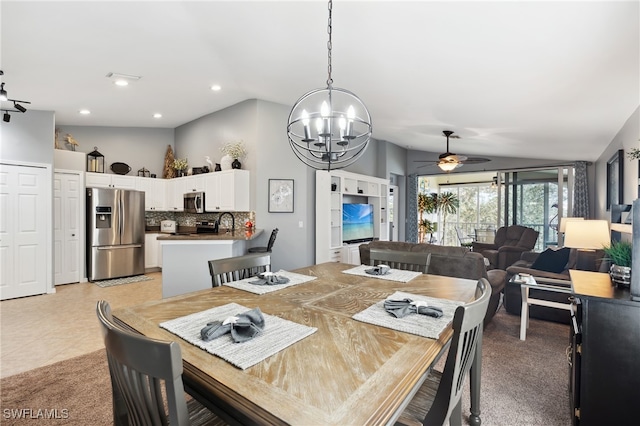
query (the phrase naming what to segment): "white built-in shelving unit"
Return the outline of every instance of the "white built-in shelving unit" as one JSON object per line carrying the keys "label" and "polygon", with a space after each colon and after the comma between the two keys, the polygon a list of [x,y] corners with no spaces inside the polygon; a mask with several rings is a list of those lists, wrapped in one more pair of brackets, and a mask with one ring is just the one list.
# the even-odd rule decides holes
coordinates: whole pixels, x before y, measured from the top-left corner
{"label": "white built-in shelving unit", "polygon": [[342,171],[316,171],[316,264],[332,261],[359,264],[359,252],[356,247],[360,244],[344,244],[342,237],[342,203],[363,203],[372,205],[374,213],[374,239],[388,240],[388,222],[387,199],[389,180],[380,178]]}

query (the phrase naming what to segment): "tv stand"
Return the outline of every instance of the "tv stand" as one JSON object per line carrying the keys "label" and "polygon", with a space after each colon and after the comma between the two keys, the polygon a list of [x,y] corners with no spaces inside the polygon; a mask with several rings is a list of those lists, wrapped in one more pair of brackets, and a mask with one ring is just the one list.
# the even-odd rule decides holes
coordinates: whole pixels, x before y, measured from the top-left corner
{"label": "tv stand", "polygon": [[389,180],[380,178],[342,171],[316,171],[316,264],[333,261],[339,262],[359,264],[359,251],[356,259],[352,252],[364,242],[344,243],[342,233],[342,203],[364,203],[373,205],[374,221],[374,240],[388,240],[389,231],[387,207],[388,199]]}

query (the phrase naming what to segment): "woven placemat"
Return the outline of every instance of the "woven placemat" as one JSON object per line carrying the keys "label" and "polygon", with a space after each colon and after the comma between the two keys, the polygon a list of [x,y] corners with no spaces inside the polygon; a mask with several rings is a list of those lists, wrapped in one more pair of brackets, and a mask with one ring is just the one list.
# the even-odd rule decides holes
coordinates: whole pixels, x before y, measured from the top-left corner
{"label": "woven placemat", "polygon": [[408,298],[414,301],[422,301],[426,302],[430,305],[441,308],[443,312],[443,316],[439,318],[434,318],[429,316],[418,314],[411,314],[401,318],[397,318],[388,313],[384,308],[384,301],[379,302],[354,315],[352,318],[364,322],[380,326],[429,338],[437,339],[445,328],[452,322],[456,308],[465,304],[462,302],[417,295],[398,291],[387,298],[394,300]]}
{"label": "woven placemat", "polygon": [[374,275],[364,272],[369,269],[373,268],[373,266],[361,265],[347,270],[341,271],[344,273],[372,278],[376,278],[385,280],[401,282],[407,282],[422,274],[421,272],[401,270],[395,269],[390,269],[388,274],[382,275]]}
{"label": "woven placemat", "polygon": [[200,336],[200,331],[208,323],[216,320],[221,321],[227,318],[251,310],[234,302],[224,305],[161,323],[160,326],[198,347],[225,360],[235,366],[244,370],[258,363],[295,343],[316,332],[317,328],[310,327],[274,316],[263,313],[265,320],[265,326],[262,332],[251,340],[241,343],[235,343],[230,334],[225,335],[209,342],[203,341]]}
{"label": "woven placemat", "polygon": [[97,281],[92,282],[100,287],[108,287],[139,282],[150,280],[154,279],[145,275],[138,275],[136,276],[128,277]]}
{"label": "woven placemat", "polygon": [[252,281],[258,280],[258,277],[254,277],[232,282],[226,283],[223,285],[260,295],[283,289],[292,286],[300,284],[317,279],[317,277],[311,276],[280,270],[275,274],[289,278],[289,282],[285,284],[267,285],[259,285],[251,284]]}

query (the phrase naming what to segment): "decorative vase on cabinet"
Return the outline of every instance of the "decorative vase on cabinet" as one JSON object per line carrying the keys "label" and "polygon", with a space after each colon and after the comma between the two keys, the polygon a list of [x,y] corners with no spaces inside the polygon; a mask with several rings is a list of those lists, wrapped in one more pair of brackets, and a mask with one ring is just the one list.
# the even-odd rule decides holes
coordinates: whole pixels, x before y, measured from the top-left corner
{"label": "decorative vase on cabinet", "polygon": [[241,163],[238,159],[234,159],[231,165],[233,169],[241,169]]}
{"label": "decorative vase on cabinet", "polygon": [[230,170],[232,169],[232,165],[233,159],[230,155],[225,155],[221,158],[220,163],[222,170]]}

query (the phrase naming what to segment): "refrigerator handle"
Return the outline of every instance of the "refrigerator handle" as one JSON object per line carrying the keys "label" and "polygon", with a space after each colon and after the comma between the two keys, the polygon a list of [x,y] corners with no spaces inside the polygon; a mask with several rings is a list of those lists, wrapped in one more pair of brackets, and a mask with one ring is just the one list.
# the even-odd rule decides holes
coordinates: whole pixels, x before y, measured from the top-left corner
{"label": "refrigerator handle", "polygon": [[121,249],[138,248],[142,248],[142,244],[130,244],[128,245],[121,245],[105,246],[101,246],[95,248],[98,250],[114,250]]}
{"label": "refrigerator handle", "polygon": [[124,208],[123,195],[124,195],[122,191],[121,190],[119,195],[118,200],[119,205],[118,206],[120,219],[119,224],[119,234],[121,238],[124,231],[124,222],[125,218],[124,213]]}

